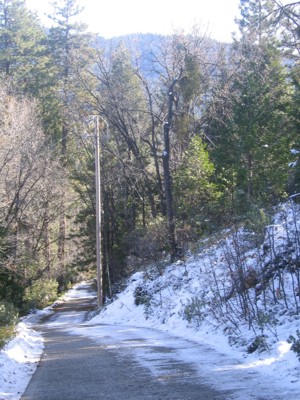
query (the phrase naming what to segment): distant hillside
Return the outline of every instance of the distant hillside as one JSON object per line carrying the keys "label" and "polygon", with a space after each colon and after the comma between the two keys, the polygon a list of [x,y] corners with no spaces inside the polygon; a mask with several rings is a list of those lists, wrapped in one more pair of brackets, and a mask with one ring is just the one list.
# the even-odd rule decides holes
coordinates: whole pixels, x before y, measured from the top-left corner
{"label": "distant hillside", "polygon": [[100,36],[97,36],[96,43],[100,48],[113,49],[117,47],[120,43],[124,43],[129,49],[131,48],[138,49],[142,51],[146,48],[148,48],[156,44],[159,44],[166,36],[155,34],[150,33],[146,34],[136,33],[138,34],[132,34],[120,36],[108,39],[106,39]]}
{"label": "distant hillside", "polygon": [[[124,44],[125,46],[130,52],[132,54],[133,62],[137,64],[146,74],[149,77],[153,75],[153,70],[154,58],[158,57],[165,41],[171,37],[151,33],[145,34],[138,33],[136,34],[132,34],[106,39],[98,35],[95,42],[95,47],[99,49],[103,49],[108,57],[120,44]],[[211,54],[211,58],[212,60],[217,49],[222,43],[210,38],[206,38],[207,46],[206,44],[207,54]],[[229,44],[225,44],[223,45],[230,46]]]}

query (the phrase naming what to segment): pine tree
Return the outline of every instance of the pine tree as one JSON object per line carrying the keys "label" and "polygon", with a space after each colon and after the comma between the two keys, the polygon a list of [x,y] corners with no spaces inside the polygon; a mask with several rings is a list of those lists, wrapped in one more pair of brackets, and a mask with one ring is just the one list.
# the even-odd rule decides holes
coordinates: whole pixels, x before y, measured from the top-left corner
{"label": "pine tree", "polygon": [[45,33],[36,16],[27,9],[24,1],[16,0],[2,0],[0,3],[0,71],[7,76],[13,77],[15,83],[19,90],[34,92],[35,94],[40,83],[40,74],[44,67],[44,52],[45,48],[43,42],[45,37]]}
{"label": "pine tree", "polygon": [[274,4],[272,0],[240,0],[240,8],[241,18],[237,20],[242,36],[250,36],[259,43],[260,43],[263,38],[267,38],[270,39],[270,35],[274,37],[274,27],[271,22],[273,18]]}
{"label": "pine tree", "polygon": [[[77,5],[76,0],[61,0],[53,3],[54,13],[50,16],[54,24],[50,30],[48,36],[49,60],[49,79],[48,83],[50,88],[49,94],[45,94],[45,100],[44,119],[47,123],[46,128],[49,133],[55,141],[59,144],[60,150],[60,160],[67,176],[71,158],[70,138],[70,134],[76,132],[76,127],[79,123],[81,113],[83,113],[79,103],[82,96],[82,91],[79,78],[81,70],[87,68],[89,60],[89,48],[91,37],[85,33],[86,26],[75,21],[82,10]],[[65,285],[63,284],[67,258],[66,249],[66,243],[67,229],[66,220],[68,191],[65,187],[65,203],[61,210],[61,216],[59,226],[58,256],[61,272],[61,286]]]}
{"label": "pine tree", "polygon": [[269,12],[269,2],[263,2],[241,1],[246,20],[242,19],[241,24],[243,34],[240,40],[235,42],[230,62],[233,64],[227,78],[223,81],[216,98],[211,103],[216,112],[214,119],[210,126],[210,133],[217,145],[213,151],[215,163],[227,184],[235,211],[244,212],[253,204],[266,205],[275,204],[286,195],[288,175],[289,147],[292,139],[289,112],[289,95],[291,90],[276,41],[275,35],[271,35],[269,26],[258,22]]}
{"label": "pine tree", "polygon": [[76,96],[79,92],[78,75],[78,70],[87,67],[89,61],[88,57],[88,53],[91,37],[85,33],[86,26],[76,21],[77,16],[81,13],[82,9],[78,7],[75,0],[61,0],[57,2],[53,2],[54,12],[50,17],[53,21],[54,25],[50,30],[48,38],[50,65],[52,75],[51,79],[54,86],[55,94],[60,109],[61,123],[61,151],[63,163],[66,161],[68,136],[72,125],[71,121],[74,117],[73,111],[76,107]]}
{"label": "pine tree", "polygon": [[[215,172],[215,168],[209,157],[208,152],[200,136],[194,136],[191,141],[188,148],[185,152],[182,163],[175,173],[174,180],[174,192],[176,215],[177,219],[183,227],[188,226],[192,236],[198,235],[207,230],[208,224],[211,229],[218,218],[217,207],[217,202],[220,195],[217,185],[213,181],[213,177]],[[187,237],[186,240],[192,240],[192,238]]]}

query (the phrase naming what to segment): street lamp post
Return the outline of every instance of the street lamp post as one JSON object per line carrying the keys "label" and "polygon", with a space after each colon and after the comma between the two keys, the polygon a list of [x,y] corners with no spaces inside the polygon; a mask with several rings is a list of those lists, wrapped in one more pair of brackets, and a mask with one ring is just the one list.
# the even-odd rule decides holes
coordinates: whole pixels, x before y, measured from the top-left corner
{"label": "street lamp post", "polygon": [[[101,189],[101,155],[100,134],[99,117],[106,126],[107,134],[107,138],[108,136],[109,126],[107,121],[102,117],[98,115],[94,115],[95,129],[95,170],[96,192],[96,245],[97,275],[97,297],[98,307],[101,307],[103,304],[103,277],[102,254],[101,242],[102,214]],[[110,286],[109,268],[107,264],[107,268],[109,285]]]}
{"label": "street lamp post", "polygon": [[95,170],[96,192],[96,249],[97,271],[97,297],[98,307],[101,307],[103,303],[103,277],[102,262],[101,239],[101,216],[102,212],[101,201],[101,177],[100,154],[100,137],[99,120],[99,116],[95,116]]}

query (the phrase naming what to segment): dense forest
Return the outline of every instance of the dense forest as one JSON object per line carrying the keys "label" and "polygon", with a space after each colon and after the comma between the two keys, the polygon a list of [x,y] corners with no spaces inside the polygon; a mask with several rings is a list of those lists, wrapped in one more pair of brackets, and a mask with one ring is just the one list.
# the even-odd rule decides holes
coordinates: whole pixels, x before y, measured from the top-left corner
{"label": "dense forest", "polygon": [[95,186],[95,114],[100,118],[102,225],[102,261],[105,299],[117,292],[121,280],[146,263],[183,258],[198,240],[222,228],[242,223],[257,229],[267,222],[273,207],[300,191],[300,114],[300,1],[284,5],[278,0],[240,0],[239,33],[230,44],[216,42],[195,28],[193,35],[176,32],[170,36],[144,35],[139,34],[108,40],[89,34],[83,24],[77,22],[81,11],[75,0],[60,0],[53,3],[52,25],[50,29],[42,26],[36,15],[27,9],[25,0],[1,0],[0,5],[0,319],[0,325],[33,308],[46,306],[72,283],[81,278],[94,276],[96,267]]}

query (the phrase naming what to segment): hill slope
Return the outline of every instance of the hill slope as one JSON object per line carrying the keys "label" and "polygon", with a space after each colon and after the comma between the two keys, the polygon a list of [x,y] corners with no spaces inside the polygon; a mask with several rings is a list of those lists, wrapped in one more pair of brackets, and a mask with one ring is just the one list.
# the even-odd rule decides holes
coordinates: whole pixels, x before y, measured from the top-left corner
{"label": "hill slope", "polygon": [[136,273],[130,278],[125,289],[90,322],[93,323],[110,323],[152,327],[171,332],[176,335],[211,345],[218,350],[230,354],[239,354],[245,368],[256,368],[268,375],[281,379],[283,385],[292,392],[300,390],[300,365],[298,360],[300,345],[299,293],[300,229],[300,207],[292,202],[280,206],[273,217],[272,224],[265,227],[263,236],[242,228],[226,231],[202,243],[197,254],[163,269],[152,267]]}

